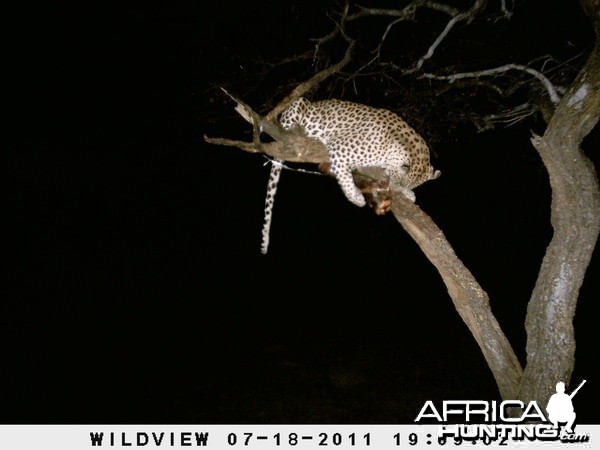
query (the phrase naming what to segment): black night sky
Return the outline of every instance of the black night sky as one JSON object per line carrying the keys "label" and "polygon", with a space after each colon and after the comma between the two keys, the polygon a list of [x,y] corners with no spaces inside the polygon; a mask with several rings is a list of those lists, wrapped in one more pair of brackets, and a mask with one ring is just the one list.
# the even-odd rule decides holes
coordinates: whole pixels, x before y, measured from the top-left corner
{"label": "black night sky", "polygon": [[[236,114],[218,86],[226,86],[262,112],[303,78],[293,68],[272,77],[259,72],[254,61],[277,60],[313,49],[310,39],[328,33],[332,23],[326,16],[338,3],[294,0],[230,1],[216,2],[160,2],[153,4],[54,6],[47,2],[7,14],[11,37],[4,67],[10,119],[3,161],[5,187],[4,214],[7,264],[0,313],[0,326],[3,332],[0,405],[1,423],[411,423],[426,400],[499,399],[495,382],[472,336],[456,312],[437,272],[391,215],[380,217],[347,202],[333,179],[284,171],[276,200],[269,255],[260,255],[260,233],[268,168],[263,157],[204,143],[203,135],[249,139],[249,128]],[[445,233],[457,253],[490,296],[492,308],[523,363],[526,307],[550,234],[548,176],[529,140],[531,130],[542,132],[539,119],[479,134],[467,124],[449,134],[430,119],[421,133],[435,137],[433,162],[443,177],[416,189],[417,201]],[[525,64],[542,51],[563,59],[591,49],[593,33],[574,1],[515,1],[513,20],[497,25],[503,32],[495,35],[482,25],[480,42],[471,35],[464,45],[478,44],[487,55],[515,48]],[[573,382],[588,381],[574,401],[579,423],[599,423],[597,324],[600,259],[597,249],[580,294],[576,318],[577,351]],[[369,104],[383,98],[374,81],[363,81],[354,100]],[[598,163],[597,129],[584,142],[586,153]],[[449,56],[441,53],[437,64],[446,64]]]}

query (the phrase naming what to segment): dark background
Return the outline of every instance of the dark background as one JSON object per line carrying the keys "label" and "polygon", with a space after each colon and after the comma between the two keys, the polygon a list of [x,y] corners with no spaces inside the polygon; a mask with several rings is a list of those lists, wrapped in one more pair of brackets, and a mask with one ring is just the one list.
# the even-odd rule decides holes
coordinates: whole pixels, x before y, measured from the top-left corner
{"label": "dark background", "polygon": [[[391,216],[378,217],[347,202],[333,179],[284,171],[276,202],[269,255],[259,255],[262,213],[268,170],[263,157],[203,143],[203,135],[249,138],[248,128],[217,88],[224,84],[259,109],[287,86],[271,85],[242,62],[258,58],[277,58],[312,49],[309,39],[329,32],[328,2],[226,2],[111,6],[34,6],[6,15],[11,23],[6,88],[9,110],[4,219],[10,231],[4,233],[8,264],[0,320],[3,333],[0,405],[2,423],[412,423],[425,400],[499,399],[495,383],[476,343],[454,309],[439,275]],[[436,135],[434,164],[443,177],[417,189],[417,203],[434,219],[490,297],[492,309],[523,362],[526,306],[550,234],[548,177],[529,139],[531,129],[541,130],[538,122],[480,134],[468,127],[442,137],[432,121],[422,134]],[[577,45],[590,49],[591,33],[586,20],[572,2],[557,2],[558,8],[539,8],[540,2],[517,2],[513,25],[502,25],[515,42],[495,39],[500,47],[519,45],[522,55]],[[579,423],[598,423],[600,415],[591,399],[598,398],[597,343],[596,325],[599,265],[597,250],[580,295],[575,323],[578,347],[572,383],[589,380],[574,401]],[[598,163],[597,130],[584,141],[587,154]]]}

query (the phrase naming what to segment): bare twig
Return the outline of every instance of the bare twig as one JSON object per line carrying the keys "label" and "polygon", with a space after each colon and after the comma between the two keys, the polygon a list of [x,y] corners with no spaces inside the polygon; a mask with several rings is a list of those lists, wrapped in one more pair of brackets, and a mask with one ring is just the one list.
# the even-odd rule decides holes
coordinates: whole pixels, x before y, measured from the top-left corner
{"label": "bare twig", "polygon": [[485,0],[475,0],[474,4],[469,10],[458,14],[454,14],[448,22],[443,30],[429,48],[425,54],[419,59],[415,65],[415,70],[420,70],[424,62],[432,57],[436,49],[447,36],[454,26],[459,22],[467,20],[467,21],[471,21],[485,4]]}
{"label": "bare twig", "polygon": [[[471,8],[464,12],[443,3],[427,0],[415,0],[403,8],[398,9],[370,8],[360,7],[360,11],[347,17],[347,22],[370,16],[385,16],[396,18],[388,24],[374,52],[375,56],[365,64],[359,70],[369,66],[379,58],[383,44],[391,30],[396,25],[404,21],[414,20],[416,12],[419,8],[428,9],[448,14],[451,18],[444,29],[430,46],[427,51],[416,63],[412,69],[406,72],[413,72],[421,69],[425,61],[431,58],[437,48],[450,32],[457,23],[465,20],[469,21],[473,19],[485,4],[485,0],[476,0]],[[331,39],[336,34],[333,32],[318,40],[318,45]]]}
{"label": "bare twig", "polygon": [[507,126],[511,126],[525,119],[535,113],[539,109],[533,105],[529,103],[524,103],[518,106],[503,111],[497,114],[491,114],[485,117],[485,119],[493,123],[503,123],[507,125]]}
{"label": "bare twig", "polygon": [[508,10],[508,9],[506,5],[506,0],[500,0],[501,8],[502,13],[504,18],[509,19],[512,17],[513,13],[513,11]]}
{"label": "bare twig", "polygon": [[[418,65],[419,69],[425,60],[430,58],[434,51],[441,41],[448,33],[456,21],[463,20],[475,14],[474,10],[479,8],[485,0],[476,0],[474,7],[464,14],[458,9],[442,3],[430,0],[415,0],[403,8],[397,9],[359,7],[359,12],[349,15],[345,14],[344,22],[351,22],[365,17],[374,16],[384,16],[396,18],[386,28],[377,47],[374,51],[375,55],[370,61],[363,65],[360,70],[368,66],[378,59],[383,45],[392,28],[397,24],[404,21],[410,21],[414,20],[416,12],[419,8],[423,8],[445,13],[453,18],[451,25],[446,27],[441,38],[439,36],[434,48],[429,49],[428,56],[424,56]],[[316,57],[321,45],[332,40],[343,30],[337,25],[336,28],[326,35],[314,40],[316,41],[314,57]]]}
{"label": "bare twig", "polygon": [[355,41],[348,36],[344,29],[349,6],[346,4],[340,22],[337,26],[338,31],[348,44],[343,58],[337,63],[317,73],[307,80],[298,85],[265,116],[267,121],[272,121],[276,119],[278,115],[282,113],[292,102],[311,90],[327,78],[338,72],[350,62],[355,44]]}
{"label": "bare twig", "polygon": [[490,130],[494,128],[496,124],[502,124],[507,127],[512,126],[524,120],[540,110],[538,106],[528,103],[523,103],[523,104],[507,109],[496,114],[491,114],[481,117],[478,115],[472,118],[472,122],[477,128],[478,133]]}
{"label": "bare twig", "polygon": [[275,165],[281,167],[281,168],[289,171],[301,173],[306,174],[322,176],[325,174],[318,171],[302,169],[303,168],[289,166],[278,160],[271,158],[266,155],[262,155],[265,157],[266,161],[264,165],[269,164]]}
{"label": "bare twig", "polygon": [[456,81],[456,80],[468,78],[476,78],[495,75],[512,70],[522,71],[534,76],[541,82],[547,91],[551,100],[554,104],[558,104],[561,98],[552,82],[543,74],[537,70],[525,65],[515,64],[508,64],[494,68],[477,71],[459,73],[448,75],[439,75],[428,73],[423,73],[420,77],[431,79],[442,80],[446,80],[451,83]]}
{"label": "bare twig", "polygon": [[443,3],[429,0],[415,0],[402,9],[371,8],[359,7],[360,11],[347,17],[349,22],[368,16],[409,17],[413,17],[418,8],[425,8],[444,13],[453,16],[460,14],[460,10]]}
{"label": "bare twig", "polygon": [[360,68],[357,70],[360,71],[369,66],[380,58],[381,50],[386,38],[393,26],[407,19],[403,18],[405,17],[401,17],[389,23],[381,38],[379,43],[373,53],[375,53],[374,57]]}

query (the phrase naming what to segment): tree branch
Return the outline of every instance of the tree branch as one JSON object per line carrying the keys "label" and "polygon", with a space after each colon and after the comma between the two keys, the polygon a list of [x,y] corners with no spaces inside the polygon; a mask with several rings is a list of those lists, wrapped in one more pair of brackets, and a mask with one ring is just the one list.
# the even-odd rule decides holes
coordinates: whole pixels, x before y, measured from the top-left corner
{"label": "tree branch", "polygon": [[512,11],[509,11],[506,5],[506,0],[500,0],[501,5],[501,9],[504,18],[509,19],[512,17],[513,13]]}
{"label": "tree branch", "polygon": [[485,3],[485,0],[475,0],[474,4],[468,11],[453,15],[453,17],[449,20],[444,29],[431,45],[425,55],[422,56],[417,62],[415,66],[415,70],[420,70],[425,61],[431,58],[437,48],[446,37],[454,26],[461,21],[472,20]]}
{"label": "tree branch", "polygon": [[[355,41],[346,35],[344,28],[349,6],[346,4],[338,27],[339,31],[348,44],[344,56],[338,63],[319,72],[309,79],[301,83],[269,112],[264,116],[259,115],[248,105],[222,88],[223,92],[236,102],[235,110],[245,120],[253,125],[253,143],[248,142],[204,136],[206,142],[218,145],[232,146],[251,153],[264,153],[279,161],[317,163],[328,163],[329,159],[326,147],[316,139],[308,138],[300,129],[283,130],[276,118],[295,100],[315,87],[324,80],[339,71],[350,62]],[[262,143],[259,136],[263,131],[272,137],[276,141],[268,143]]]}
{"label": "tree branch", "polygon": [[428,215],[401,194],[393,194],[391,210],[404,229],[408,232],[440,274],[457,311],[475,338],[493,374],[503,400],[516,398],[522,374],[522,369],[515,353],[492,312],[487,295],[470,272],[456,255],[443,233]]}
{"label": "tree branch", "polygon": [[[395,19],[388,24],[374,52],[375,56],[368,62],[362,66],[359,70],[361,70],[368,66],[378,59],[383,45],[392,28],[399,23],[410,20],[414,20],[416,12],[420,8],[441,12],[452,17],[444,29],[422,57],[417,62],[414,67],[406,72],[410,73],[418,70],[422,67],[426,60],[430,59],[437,48],[450,32],[453,27],[459,22],[466,20],[472,20],[482,8],[485,4],[485,0],[476,0],[472,7],[466,11],[462,11],[446,4],[430,0],[414,0],[403,8],[398,9],[380,8],[366,8],[359,5],[359,12],[349,15],[348,16],[346,7],[343,17],[343,23],[350,22],[370,16],[381,16],[394,17]],[[341,27],[337,27],[328,34],[318,39],[315,51],[315,55],[321,45],[331,40],[337,36],[342,29]]]}
{"label": "tree branch", "polygon": [[212,144],[237,148],[250,153],[262,153],[280,161],[321,164],[330,162],[326,147],[316,139],[309,138],[298,129],[287,132],[287,139],[265,143],[260,143],[248,142],[223,138],[214,138],[204,135],[205,142]]}
{"label": "tree branch", "polygon": [[295,88],[268,113],[265,117],[267,121],[271,121],[276,120],[277,116],[280,114],[295,100],[311,90],[327,78],[338,72],[350,62],[352,56],[352,52],[355,46],[355,41],[348,36],[344,29],[349,5],[346,3],[340,23],[336,26],[339,32],[347,43],[347,47],[343,57],[339,62],[317,73],[309,79],[301,83]]}
{"label": "tree branch", "polygon": [[488,130],[494,128],[494,124],[499,123],[505,124],[505,126],[509,127],[524,120],[528,117],[535,113],[539,109],[535,106],[527,102],[508,109],[507,109],[496,114],[490,114],[485,116],[479,120],[474,120],[479,132]]}
{"label": "tree branch", "polygon": [[426,213],[402,194],[390,191],[387,187],[384,168],[369,167],[353,173],[355,183],[364,192],[375,196],[373,200],[381,205],[391,204],[391,209],[397,221],[414,240],[441,276],[457,311],[473,335],[483,354],[494,376],[503,399],[512,399],[516,398],[522,375],[522,369],[517,357],[492,312],[487,294],[457,256],[441,230]]}
{"label": "tree branch", "polygon": [[[583,277],[581,261],[589,260],[600,225],[598,185],[593,168],[585,173],[585,186],[572,182],[573,174],[589,163],[580,151],[573,152],[573,139],[581,139],[597,120],[599,100],[597,77],[599,64],[597,54],[592,61],[594,68],[582,73],[581,80],[588,76],[594,80],[580,83],[561,100],[556,88],[544,74],[526,65],[510,64],[491,69],[447,75],[423,74],[424,78],[453,81],[460,79],[492,76],[515,69],[534,76],[542,83],[552,102],[559,105],[546,134],[533,142],[549,170],[553,192],[553,223],[555,234],[540,273],[539,285],[533,295],[528,314],[528,366],[524,374],[515,353],[492,313],[487,295],[457,256],[441,231],[427,214],[401,194],[390,192],[388,180],[380,174],[371,175],[359,182],[365,171],[361,170],[354,173],[356,184],[381,214],[390,207],[397,220],[412,237],[440,274],[457,311],[475,338],[494,376],[502,398],[541,399],[548,393],[549,380],[559,374],[569,375],[573,361],[567,357],[573,349],[572,330],[566,325],[559,334],[553,322],[549,328],[535,321],[535,317],[547,317],[553,314],[571,320],[575,308],[570,296],[566,302],[558,296],[566,289],[570,295],[580,287]],[[433,1],[415,0],[405,8],[397,10],[364,9],[349,16],[347,3],[335,31],[317,41],[317,51],[320,44],[341,35],[348,44],[344,56],[337,64],[319,72],[299,85],[265,116],[260,115],[234,96],[238,113],[253,126],[253,142],[204,137],[207,142],[219,145],[234,146],[249,152],[261,152],[281,161],[329,164],[326,147],[318,141],[307,137],[300,129],[282,130],[276,118],[293,101],[315,87],[326,78],[340,71],[350,60],[354,44],[345,31],[346,22],[371,15],[385,15],[397,18],[388,26],[380,41],[385,41],[390,29],[403,17],[408,17],[418,6],[436,9],[452,16],[445,27],[416,64],[418,70],[432,56],[459,21],[471,20],[484,5],[484,0],[476,0],[469,11],[462,12]],[[548,369],[548,364],[539,365],[546,352],[564,360],[553,371],[540,375],[539,368]],[[559,117],[571,117],[566,113],[558,113],[562,108],[571,108],[580,112],[575,123],[559,123]],[[587,230],[579,229],[566,240],[567,228],[572,225],[572,217],[579,217]],[[274,142],[264,143],[259,140],[263,131],[275,138]],[[521,110],[502,117],[516,121]],[[567,202],[574,200],[576,207],[563,207]],[[547,350],[547,343],[557,348]],[[502,2],[503,12],[507,6]],[[565,284],[572,279],[574,284]],[[543,378],[544,383],[535,383]]]}
{"label": "tree branch", "polygon": [[356,20],[368,16],[385,16],[396,17],[413,18],[418,8],[425,8],[445,13],[451,16],[455,16],[461,14],[460,10],[443,3],[429,0],[415,0],[403,8],[399,9],[373,8],[359,7],[360,11],[348,17],[348,21]]}
{"label": "tree branch", "polygon": [[[437,48],[446,37],[454,26],[459,22],[473,19],[485,4],[485,0],[475,0],[474,4],[469,10],[462,12],[460,10],[439,2],[427,0],[415,0],[403,8],[399,9],[371,8],[360,7],[360,11],[348,17],[348,21],[356,20],[368,16],[382,16],[395,17],[396,19],[389,23],[384,32],[376,49],[374,50],[375,56],[360,69],[368,66],[378,59],[383,45],[392,27],[401,22],[409,20],[414,20],[416,12],[419,8],[423,8],[445,13],[451,17],[444,29],[430,46],[426,53],[417,62],[414,67],[406,72],[409,73],[420,70],[425,61],[431,58]],[[324,38],[329,40],[331,33]]]}
{"label": "tree branch", "polygon": [[430,79],[441,80],[446,80],[452,83],[459,79],[472,78],[476,78],[496,75],[502,73],[512,70],[516,70],[523,71],[532,75],[540,81],[548,92],[550,99],[554,104],[558,104],[561,98],[551,81],[542,73],[526,65],[514,64],[505,64],[505,65],[494,68],[477,71],[459,73],[448,75],[439,75],[428,73],[421,74],[421,77]]}

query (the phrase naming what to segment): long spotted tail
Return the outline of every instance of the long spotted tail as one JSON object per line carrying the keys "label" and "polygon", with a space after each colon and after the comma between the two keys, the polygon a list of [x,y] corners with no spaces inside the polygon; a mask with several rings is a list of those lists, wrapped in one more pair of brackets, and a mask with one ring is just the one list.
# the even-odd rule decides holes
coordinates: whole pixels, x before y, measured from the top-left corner
{"label": "long spotted tail", "polygon": [[262,232],[261,252],[263,255],[267,253],[269,244],[269,236],[272,219],[272,215],[274,204],[274,200],[282,168],[281,162],[275,159],[271,164],[269,179],[266,193],[264,213],[264,220]]}

